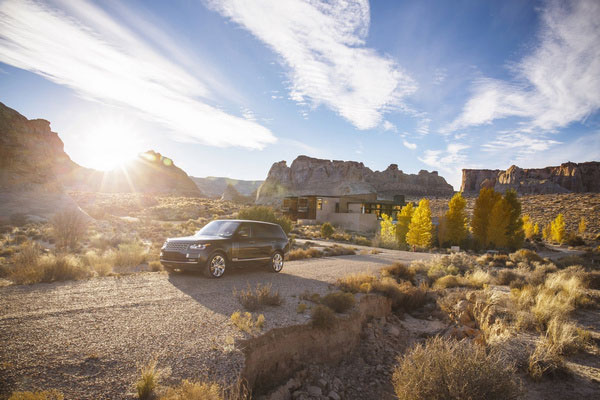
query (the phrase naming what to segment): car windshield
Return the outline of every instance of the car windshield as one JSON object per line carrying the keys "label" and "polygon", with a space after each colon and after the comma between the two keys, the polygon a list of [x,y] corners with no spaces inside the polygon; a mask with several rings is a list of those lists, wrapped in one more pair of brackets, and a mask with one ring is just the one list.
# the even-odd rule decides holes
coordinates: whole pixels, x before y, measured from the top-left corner
{"label": "car windshield", "polygon": [[228,237],[232,236],[235,231],[239,225],[239,222],[231,221],[212,221],[195,234],[194,236],[217,236]]}

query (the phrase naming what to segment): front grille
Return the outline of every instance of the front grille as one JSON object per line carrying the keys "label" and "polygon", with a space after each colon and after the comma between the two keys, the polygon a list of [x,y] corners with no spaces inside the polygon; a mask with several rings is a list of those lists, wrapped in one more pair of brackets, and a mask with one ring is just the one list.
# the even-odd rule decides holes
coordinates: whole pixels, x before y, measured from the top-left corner
{"label": "front grille", "polygon": [[164,260],[171,261],[187,261],[186,255],[178,252],[163,251],[162,257],[160,257]]}
{"label": "front grille", "polygon": [[189,245],[188,243],[174,242],[167,242],[166,249],[164,250],[171,251],[185,251],[188,249]]}

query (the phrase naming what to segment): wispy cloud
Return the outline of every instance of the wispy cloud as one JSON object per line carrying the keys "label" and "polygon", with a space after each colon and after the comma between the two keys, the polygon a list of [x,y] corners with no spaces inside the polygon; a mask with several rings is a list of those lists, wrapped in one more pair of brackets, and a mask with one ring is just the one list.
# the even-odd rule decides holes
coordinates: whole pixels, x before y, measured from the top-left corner
{"label": "wispy cloud", "polygon": [[525,57],[513,67],[515,80],[511,82],[488,78],[479,79],[473,86],[473,95],[466,104],[461,115],[446,129],[450,131],[464,127],[488,124],[497,119],[509,117],[522,117],[523,123],[517,128],[522,132],[550,131],[564,127],[575,121],[581,121],[600,108],[600,27],[598,20],[600,13],[600,2],[593,0],[582,0],[570,2],[550,1],[542,14],[542,27],[539,33],[539,41],[532,53]]}
{"label": "wispy cloud", "polygon": [[498,152],[515,151],[519,154],[524,155],[545,151],[553,146],[561,143],[561,142],[542,136],[533,136],[517,132],[501,133],[496,139],[491,142],[482,145],[483,150],[489,152]]}
{"label": "wispy cloud", "polygon": [[448,182],[455,187],[460,187],[460,179],[461,169],[467,167],[467,156],[464,151],[470,148],[470,146],[460,143],[449,143],[445,150],[425,150],[423,157],[418,158],[420,161],[428,165],[444,172],[444,175]]}
{"label": "wispy cloud", "polygon": [[402,142],[405,147],[411,150],[415,150],[417,147],[418,146],[414,143],[411,143],[406,140],[402,140],[404,141]]}
{"label": "wispy cloud", "polygon": [[431,122],[431,118],[421,118],[417,123],[417,133],[423,136],[428,134],[430,129],[429,128]]}
{"label": "wispy cloud", "polygon": [[[197,78],[207,71],[196,71],[188,66],[183,66],[172,61],[182,57],[171,58],[156,50],[145,40],[120,24],[100,8],[83,0],[56,1],[54,6],[28,0],[7,0],[0,3],[0,61],[41,75],[59,84],[70,87],[85,98],[130,109],[147,119],[161,124],[171,131],[174,137],[182,140],[218,146],[239,146],[251,148],[261,148],[277,140],[269,130],[253,121],[231,115],[206,103],[206,99],[211,98],[212,82]],[[159,42],[163,52],[165,47],[178,48],[168,44],[164,36],[157,36],[157,32],[149,32],[154,42]]]}
{"label": "wispy cloud", "polygon": [[374,50],[364,46],[370,22],[370,12],[368,0],[326,1],[276,0],[205,0],[210,7],[244,27],[280,55],[284,64],[289,68],[289,76],[291,83],[290,98],[299,103],[309,102],[315,107],[322,104],[332,109],[360,129],[369,129],[378,125],[384,113],[392,109],[402,110],[402,99],[415,91],[417,86],[413,79],[392,59],[379,55]]}
{"label": "wispy cloud", "polygon": [[397,128],[394,124],[389,121],[385,120],[382,124],[382,129],[383,127],[384,131],[390,131],[397,132]]}

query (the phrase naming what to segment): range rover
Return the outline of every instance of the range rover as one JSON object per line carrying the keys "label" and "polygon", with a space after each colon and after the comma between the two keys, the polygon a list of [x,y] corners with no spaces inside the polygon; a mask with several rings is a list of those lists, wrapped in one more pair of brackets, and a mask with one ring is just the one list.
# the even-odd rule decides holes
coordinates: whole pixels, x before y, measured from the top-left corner
{"label": "range rover", "polygon": [[193,236],[177,238],[168,238],[161,249],[160,258],[161,263],[167,270],[172,271],[176,269],[201,271],[210,278],[221,278],[228,268],[234,265],[246,265],[253,262],[265,262],[271,272],[278,272],[282,270],[285,256],[289,250],[289,241],[281,226],[271,223],[246,220],[215,220],[205,226]]}

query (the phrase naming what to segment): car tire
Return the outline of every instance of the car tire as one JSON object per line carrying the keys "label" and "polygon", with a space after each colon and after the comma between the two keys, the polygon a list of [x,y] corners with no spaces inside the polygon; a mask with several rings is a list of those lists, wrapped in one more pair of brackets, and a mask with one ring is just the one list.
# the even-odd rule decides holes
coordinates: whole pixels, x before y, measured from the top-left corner
{"label": "car tire", "polygon": [[208,259],[207,264],[205,268],[205,273],[207,277],[212,278],[221,278],[224,274],[226,270],[227,266],[227,257],[222,252],[218,252],[211,255]]}
{"label": "car tire", "polygon": [[276,273],[280,272],[283,268],[284,262],[284,257],[282,253],[278,251],[274,253],[273,254],[269,263],[269,270],[272,272]]}

